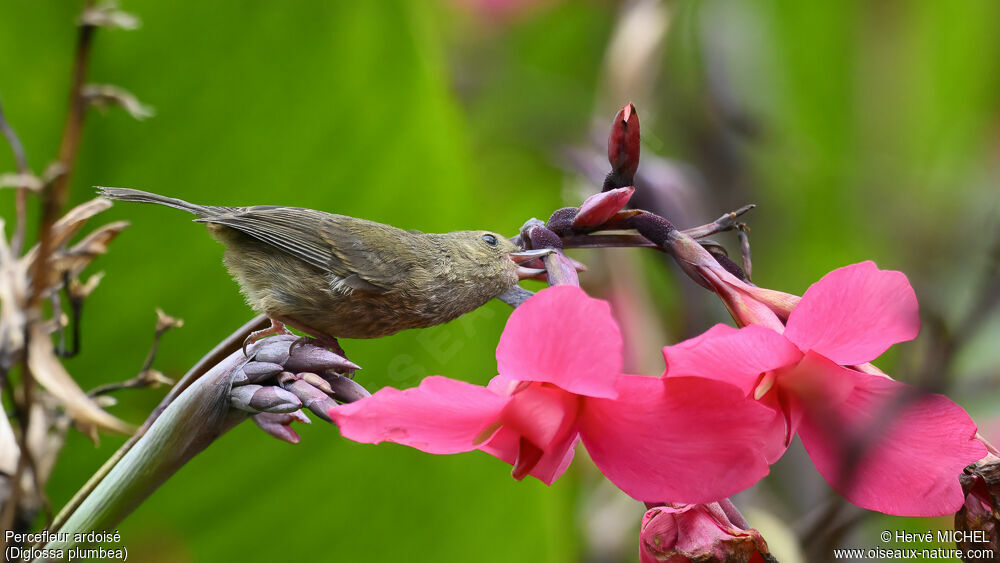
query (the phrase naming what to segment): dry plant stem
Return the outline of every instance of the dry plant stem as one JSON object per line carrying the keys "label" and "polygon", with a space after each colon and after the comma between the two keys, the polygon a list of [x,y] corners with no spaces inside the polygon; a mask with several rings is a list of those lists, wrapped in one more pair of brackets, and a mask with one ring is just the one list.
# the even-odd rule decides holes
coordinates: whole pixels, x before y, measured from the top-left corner
{"label": "dry plant stem", "polygon": [[[88,102],[82,92],[85,82],[93,39],[96,26],[80,23],[71,81],[68,112],[58,156],[58,161],[62,167],[61,173],[48,185],[43,188],[41,221],[39,233],[39,259],[34,263],[32,279],[37,280],[47,279],[46,274],[49,263],[45,258],[52,252],[51,226],[57,220],[62,209],[66,202],[73,167],[78,151]],[[33,286],[29,300],[29,306],[37,305],[44,287]],[[84,10],[91,8],[94,4],[94,0],[87,0]]]}
{"label": "dry plant stem", "polygon": [[100,385],[89,391],[88,395],[94,397],[99,395],[111,393],[123,389],[145,387],[150,385],[154,382],[147,376],[148,372],[151,368],[157,352],[161,338],[171,327],[168,326],[155,331],[153,341],[141,368],[137,375],[129,379],[124,381]]}
{"label": "dry plant stem", "polygon": [[735,220],[757,206],[754,204],[747,204],[731,212],[726,213],[711,223],[682,231],[687,235],[695,239],[700,239],[720,232],[724,232],[738,227],[739,223]]}
{"label": "dry plant stem", "polygon": [[[33,457],[28,446],[27,436],[32,395],[30,382],[32,381],[25,361],[23,373],[24,387],[23,402],[19,401],[11,389],[11,400],[19,423],[20,431],[15,434],[20,452],[15,473],[10,478],[10,494],[0,513],[0,529],[20,528],[29,525],[28,521],[15,527],[22,495],[21,487],[22,479],[25,470],[30,470],[34,487],[39,494],[48,515],[50,511],[48,500],[41,489]],[[23,248],[26,225],[26,212],[27,186],[17,188],[15,204],[16,209],[15,228],[11,242],[11,257],[18,256]],[[30,173],[22,143],[6,119],[0,106],[0,129],[10,147],[14,157],[18,173],[23,174]],[[0,374],[0,393],[7,382],[7,372]],[[6,547],[6,542],[0,539],[0,546]]]}
{"label": "dry plant stem", "polygon": [[954,324],[950,326],[939,312],[928,313],[924,321],[924,335],[928,335],[928,346],[926,352],[920,360],[917,381],[922,388],[934,392],[945,393],[951,380],[954,361],[967,343],[973,341],[973,336],[983,323],[987,321],[1000,305],[1000,229],[998,229],[987,258],[985,267],[977,284],[973,298],[966,310]]}
{"label": "dry plant stem", "polygon": [[241,347],[242,343],[249,334],[267,325],[269,321],[264,315],[258,315],[238,329],[199,360],[173,387],[133,436],[124,443],[81,488],[57,515],[50,526],[51,531],[60,529],[64,523],[77,509],[84,500],[112,470],[116,465],[145,434],[157,419],[183,392],[208,371],[211,366],[219,364],[225,357]]}
{"label": "dry plant stem", "polygon": [[[41,492],[37,469],[28,439],[28,435],[31,419],[31,406],[33,402],[33,382],[26,359],[22,365],[22,372],[23,376],[21,397],[11,389],[9,390],[16,417],[19,423],[19,431],[15,433],[19,450],[18,462],[14,474],[10,479],[10,496],[6,499],[0,519],[0,530],[13,530],[20,531],[30,525],[29,521],[18,522],[21,502],[23,477],[26,470],[30,470],[33,483],[37,491]],[[0,538],[0,547],[6,548],[6,540]],[[28,520],[22,516],[22,520]]]}
{"label": "dry plant stem", "polygon": [[[16,221],[11,241],[11,256],[19,256],[23,248],[26,225],[27,185],[17,188],[15,204],[16,208]],[[22,143],[6,119],[1,105],[0,107],[0,130],[10,147],[14,157],[18,174],[26,175],[30,173]]]}
{"label": "dry plant stem", "polygon": [[[593,248],[616,247],[641,247],[665,250],[641,235],[627,232],[617,233],[606,232],[614,229],[610,228],[602,231],[597,231],[593,234],[574,234],[561,237],[564,248]],[[742,223],[738,223],[736,219],[757,206],[754,204],[748,204],[721,216],[711,223],[681,231],[693,239],[701,239],[717,233],[739,228]],[[627,215],[635,215],[634,211],[621,213]],[[613,218],[609,223],[614,222],[618,218]]]}
{"label": "dry plant stem", "polygon": [[[44,292],[43,280],[47,279],[49,264],[48,257],[53,250],[52,229],[67,198],[70,174],[78,150],[87,101],[82,95],[95,27],[90,25],[81,25],[79,30],[69,97],[69,107],[58,159],[62,167],[62,173],[43,189],[38,254],[32,268],[32,278],[35,282],[30,289],[27,301],[28,323],[37,323],[41,321],[40,303]],[[27,439],[27,433],[31,420],[31,407],[35,382],[25,356],[22,362],[22,392],[20,398],[13,394],[16,415],[20,426],[18,437],[20,452],[17,468],[11,482],[11,493],[0,516],[0,528],[11,529],[16,517],[21,498],[21,481],[25,470],[31,468],[34,482],[38,483],[37,472]],[[85,8],[93,7],[93,0],[87,0]]]}
{"label": "dry plant stem", "polygon": [[998,228],[986,269],[983,274],[979,291],[975,300],[968,310],[966,315],[954,330],[953,338],[957,341],[963,343],[969,341],[972,336],[997,308],[1000,304],[1000,228]]}

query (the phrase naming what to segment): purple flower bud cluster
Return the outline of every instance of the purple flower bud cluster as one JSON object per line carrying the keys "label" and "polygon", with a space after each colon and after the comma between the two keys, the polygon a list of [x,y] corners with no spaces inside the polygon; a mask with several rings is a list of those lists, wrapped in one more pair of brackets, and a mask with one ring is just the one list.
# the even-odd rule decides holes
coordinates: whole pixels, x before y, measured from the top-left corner
{"label": "purple flower bud cluster", "polygon": [[251,347],[248,360],[233,372],[230,403],[233,408],[254,414],[253,419],[262,430],[279,439],[296,444],[300,438],[289,426],[294,421],[309,423],[309,419],[301,409],[305,408],[327,422],[331,421],[327,412],[339,403],[348,403],[371,395],[364,387],[342,373],[352,373],[360,367],[334,352],[307,342],[298,346],[299,340],[295,335],[283,334],[264,339]]}

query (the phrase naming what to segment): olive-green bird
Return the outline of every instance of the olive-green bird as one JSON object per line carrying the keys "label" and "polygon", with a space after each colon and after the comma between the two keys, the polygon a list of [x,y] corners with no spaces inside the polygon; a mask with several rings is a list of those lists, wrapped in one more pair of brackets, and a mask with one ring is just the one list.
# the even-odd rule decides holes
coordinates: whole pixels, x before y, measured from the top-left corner
{"label": "olive-green bird", "polygon": [[336,338],[374,338],[389,335],[405,329],[427,327],[443,323],[475,309],[518,285],[520,263],[542,256],[551,251],[523,251],[503,236],[485,231],[461,231],[439,234],[407,231],[381,223],[304,208],[277,206],[233,207],[198,205],[174,198],[127,188],[99,187],[100,193],[108,199],[165,205],[193,213],[226,248],[223,261],[252,308],[270,317],[272,326],[251,336],[248,342],[282,331],[286,324],[337,347]]}

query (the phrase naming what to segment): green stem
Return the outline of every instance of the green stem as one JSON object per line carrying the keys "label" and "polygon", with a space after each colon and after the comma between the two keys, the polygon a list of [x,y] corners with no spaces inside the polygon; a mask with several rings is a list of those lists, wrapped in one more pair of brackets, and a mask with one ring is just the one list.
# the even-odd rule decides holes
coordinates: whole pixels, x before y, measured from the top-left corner
{"label": "green stem", "polygon": [[220,436],[247,418],[248,414],[230,408],[229,394],[232,374],[246,359],[238,349],[195,381],[170,403],[144,434],[120,459],[81,502],[60,527],[49,531],[69,533],[67,539],[49,542],[44,548],[68,550],[76,544],[73,540],[74,534],[111,530],[186,463]]}

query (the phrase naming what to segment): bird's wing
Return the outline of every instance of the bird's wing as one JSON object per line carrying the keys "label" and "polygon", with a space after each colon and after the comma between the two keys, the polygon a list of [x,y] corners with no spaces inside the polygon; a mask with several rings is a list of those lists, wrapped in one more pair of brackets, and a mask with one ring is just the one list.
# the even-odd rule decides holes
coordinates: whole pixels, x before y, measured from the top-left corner
{"label": "bird's wing", "polygon": [[[393,280],[398,280],[411,265],[405,258],[413,254],[412,249],[402,248],[406,243],[402,235],[406,232],[387,225],[303,208],[258,206],[235,210],[231,213],[201,218],[195,221],[222,225],[235,229],[264,242],[340,278],[340,284],[349,288],[366,291],[387,291],[393,287]],[[372,240],[378,241],[379,247],[372,246]]]}

